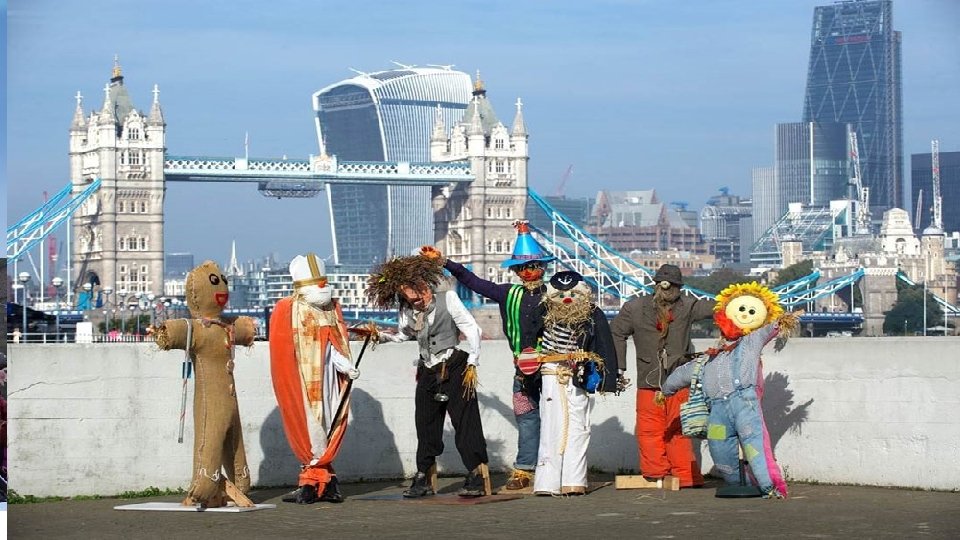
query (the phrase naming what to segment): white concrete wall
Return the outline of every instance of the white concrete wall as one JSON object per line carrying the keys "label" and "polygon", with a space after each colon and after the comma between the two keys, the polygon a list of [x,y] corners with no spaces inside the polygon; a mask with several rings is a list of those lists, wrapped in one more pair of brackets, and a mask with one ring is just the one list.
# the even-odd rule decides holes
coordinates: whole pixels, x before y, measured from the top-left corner
{"label": "white concrete wall", "polygon": [[[960,341],[956,338],[835,338],[831,339],[794,339],[781,354],[767,348],[765,414],[778,459],[790,479],[824,482],[960,490]],[[159,352],[150,344],[94,344],[88,345],[10,345],[9,415],[10,487],[19,493],[41,496],[110,495],[129,490],[186,487],[189,483],[193,431],[189,408],[184,444],[177,444],[181,390],[181,352]],[[413,474],[416,443],[413,413],[415,343],[407,343],[368,350],[360,367],[362,375],[355,385],[350,430],[335,467],[345,480],[397,477]],[[259,342],[251,349],[238,351],[236,373],[246,450],[255,486],[294,485],[299,468],[285,440],[270,380],[267,343]],[[516,455],[516,438],[510,392],[512,371],[506,342],[486,341],[481,361],[479,398],[492,469],[507,469]],[[634,393],[596,398],[589,464],[606,471],[638,470],[638,457],[634,437]],[[439,460],[442,471],[457,475],[463,470],[447,425],[446,450]],[[712,466],[704,443],[702,450],[705,472]],[[710,346],[710,341],[700,341],[698,350]]]}

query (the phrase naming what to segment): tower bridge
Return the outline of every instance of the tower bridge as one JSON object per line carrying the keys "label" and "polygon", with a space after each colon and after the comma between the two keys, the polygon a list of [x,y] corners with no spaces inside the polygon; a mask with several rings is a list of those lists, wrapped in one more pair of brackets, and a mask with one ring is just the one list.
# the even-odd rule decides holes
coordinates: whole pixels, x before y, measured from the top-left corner
{"label": "tower bridge", "polygon": [[402,162],[338,161],[336,156],[321,155],[303,159],[267,159],[166,156],[164,160],[163,173],[166,182],[249,182],[258,184],[258,189],[264,196],[301,198],[317,196],[327,184],[339,183],[350,184],[444,186],[473,182],[474,178],[469,162],[436,163],[432,162],[418,163]]}
{"label": "tower bridge", "polygon": [[[67,267],[68,298],[84,284],[126,292],[131,302],[137,293],[162,295],[164,199],[167,182],[207,182],[252,183],[267,197],[313,197],[332,184],[404,185],[432,187],[436,247],[490,281],[507,282],[511,276],[499,264],[511,252],[515,235],[511,222],[526,215],[528,198],[551,218],[553,232],[535,230],[537,240],[565,266],[579,272],[604,295],[622,302],[636,294],[650,294],[653,270],[643,267],[584,231],[531,190],[527,185],[528,137],[518,99],[512,129],[507,129],[495,116],[478,76],[473,98],[461,121],[447,133],[439,108],[430,143],[431,162],[342,161],[324,154],[306,159],[273,159],[166,155],[166,127],[156,86],[150,113],[144,114],[133,108],[118,64],[105,90],[102,108],[85,117],[79,93],[70,133],[70,184],[53,200],[7,229],[7,256],[15,261],[62,223],[69,220],[67,240],[71,263]],[[817,300],[860,287],[866,300],[863,317],[851,315],[848,319],[873,319],[873,328],[895,299],[892,272],[881,288],[869,284],[872,273],[859,266],[829,275],[827,281],[818,285],[819,271],[783,286],[779,291],[784,305],[811,308]],[[944,309],[957,315],[958,309],[943,301]],[[689,294],[704,296],[708,293],[687,288]]]}

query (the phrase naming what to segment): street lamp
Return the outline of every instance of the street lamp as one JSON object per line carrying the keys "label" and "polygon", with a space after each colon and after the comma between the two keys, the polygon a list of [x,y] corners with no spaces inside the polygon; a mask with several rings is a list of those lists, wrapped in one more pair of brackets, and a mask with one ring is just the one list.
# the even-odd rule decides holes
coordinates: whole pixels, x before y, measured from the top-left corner
{"label": "street lamp", "polygon": [[150,316],[150,327],[154,327],[156,316],[156,311],[157,305],[154,304],[156,297],[153,293],[148,293],[146,298],[149,304]]}
{"label": "street lamp", "polygon": [[126,298],[129,292],[124,288],[120,288],[117,292],[119,299],[120,297],[121,319],[121,326],[120,331],[121,335],[126,331],[125,324]]}
{"label": "street lamp", "polygon": [[28,330],[27,325],[27,314],[26,310],[27,298],[27,285],[30,280],[30,274],[25,271],[18,274],[18,280],[23,288],[22,301],[21,305],[22,311],[22,330],[23,342],[27,341]]}
{"label": "street lamp", "polygon": [[60,331],[60,313],[61,307],[60,303],[61,293],[64,284],[63,279],[56,275],[51,282],[55,289],[56,301],[56,336],[55,341],[59,341],[60,337],[59,335]]}
{"label": "street lamp", "polygon": [[110,303],[109,299],[110,295],[114,292],[113,288],[112,288],[108,286],[102,289],[102,291],[105,297],[104,303],[104,307],[108,307]]}

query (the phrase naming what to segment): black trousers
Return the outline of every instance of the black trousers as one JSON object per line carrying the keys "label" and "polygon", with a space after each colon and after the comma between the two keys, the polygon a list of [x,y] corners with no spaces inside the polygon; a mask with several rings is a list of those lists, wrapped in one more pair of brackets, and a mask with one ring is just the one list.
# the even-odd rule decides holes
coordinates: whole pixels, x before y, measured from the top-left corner
{"label": "black trousers", "polygon": [[[444,363],[427,370],[421,363],[418,369],[418,376],[415,397],[415,419],[418,441],[416,457],[417,471],[426,473],[443,451],[443,431],[445,416],[448,412],[454,429],[456,447],[468,472],[474,470],[479,464],[489,462],[482,427],[477,398],[464,399],[462,382],[466,365],[467,353],[457,349],[445,363],[447,368],[443,370]],[[436,401],[435,396],[441,392],[449,397],[449,401]]]}

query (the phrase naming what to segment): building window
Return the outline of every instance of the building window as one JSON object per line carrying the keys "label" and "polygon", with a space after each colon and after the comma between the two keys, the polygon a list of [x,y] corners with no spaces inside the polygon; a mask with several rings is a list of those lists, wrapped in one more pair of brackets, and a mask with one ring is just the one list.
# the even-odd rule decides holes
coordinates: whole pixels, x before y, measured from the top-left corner
{"label": "building window", "polygon": [[495,172],[498,173],[503,173],[504,171],[504,163],[501,159],[496,161],[496,165]]}
{"label": "building window", "polygon": [[117,209],[118,213],[122,213],[126,212],[126,205],[125,201],[121,200],[122,201],[118,201],[118,207]]}
{"label": "building window", "polygon": [[131,128],[128,133],[129,133],[129,139],[132,140],[138,140],[141,138],[141,134],[139,129],[137,128]]}
{"label": "building window", "polygon": [[495,139],[495,149],[501,150],[504,149],[505,145],[504,141],[502,138],[499,138]]}
{"label": "building window", "polygon": [[146,213],[147,211],[147,205],[146,201],[141,201],[140,204],[140,212],[142,213]]}
{"label": "building window", "polygon": [[118,241],[118,250],[121,251],[125,251],[126,249],[126,239],[122,237],[120,237]]}
{"label": "building window", "polygon": [[139,240],[139,249],[142,251],[147,251],[147,242],[145,237],[140,237]]}

